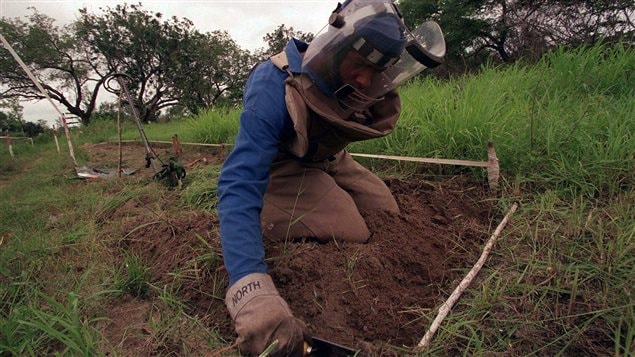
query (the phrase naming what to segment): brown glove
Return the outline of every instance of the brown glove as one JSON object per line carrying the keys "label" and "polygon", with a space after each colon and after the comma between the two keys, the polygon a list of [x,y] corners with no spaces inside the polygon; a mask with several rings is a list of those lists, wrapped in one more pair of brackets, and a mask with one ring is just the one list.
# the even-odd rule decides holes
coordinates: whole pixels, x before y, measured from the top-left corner
{"label": "brown glove", "polygon": [[238,336],[238,346],[241,354],[261,354],[273,341],[278,340],[277,346],[272,352],[271,356],[304,356],[304,341],[311,342],[305,324],[300,320],[293,317],[289,307],[279,294],[269,274],[259,273],[252,273],[240,279],[229,288],[226,294],[225,302],[231,316],[235,323],[235,329]]}

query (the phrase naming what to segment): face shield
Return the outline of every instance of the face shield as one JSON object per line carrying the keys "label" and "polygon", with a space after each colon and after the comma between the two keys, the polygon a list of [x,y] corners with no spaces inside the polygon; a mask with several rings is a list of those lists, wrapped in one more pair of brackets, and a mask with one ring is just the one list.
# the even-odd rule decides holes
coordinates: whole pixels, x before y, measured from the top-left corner
{"label": "face shield", "polygon": [[427,23],[420,26],[412,33],[408,31],[396,6],[389,0],[372,0],[368,1],[350,0],[335,9],[326,28],[322,30],[310,44],[303,58],[303,73],[307,74],[324,95],[337,99],[343,108],[358,111],[364,111],[373,104],[381,100],[385,94],[424,69],[439,65],[445,52],[445,46],[442,33],[436,23]]}
{"label": "face shield", "polygon": [[390,82],[389,87],[395,88],[422,71],[427,68],[433,68],[443,63],[446,50],[445,41],[440,27],[435,21],[429,21],[420,25],[414,30],[407,34],[408,41],[404,51],[400,58],[395,64],[384,71],[384,75]]}

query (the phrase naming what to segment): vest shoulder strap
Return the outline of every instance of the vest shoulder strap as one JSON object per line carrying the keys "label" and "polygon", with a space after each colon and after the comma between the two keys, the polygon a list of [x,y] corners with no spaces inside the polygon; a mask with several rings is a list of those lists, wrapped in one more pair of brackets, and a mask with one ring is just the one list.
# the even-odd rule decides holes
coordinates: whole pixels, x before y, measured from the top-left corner
{"label": "vest shoulder strap", "polygon": [[283,49],[283,51],[270,57],[271,62],[279,69],[282,71],[289,73],[288,67],[289,67],[288,59],[285,51]]}

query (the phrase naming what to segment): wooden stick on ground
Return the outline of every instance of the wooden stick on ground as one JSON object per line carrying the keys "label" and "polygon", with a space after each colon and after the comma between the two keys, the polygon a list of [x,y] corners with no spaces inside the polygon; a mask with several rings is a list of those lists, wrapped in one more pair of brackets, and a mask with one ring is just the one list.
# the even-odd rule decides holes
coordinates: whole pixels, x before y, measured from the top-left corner
{"label": "wooden stick on ground", "polygon": [[[180,142],[180,145],[191,145],[195,146],[212,147],[217,147],[222,148],[226,146],[233,146],[233,144],[228,143],[216,144],[200,143],[184,142]],[[172,141],[149,140],[148,140],[148,143],[161,144],[173,144]],[[139,140],[124,140],[121,142],[126,143],[137,143],[141,141]]]}
{"label": "wooden stick on ground", "polygon": [[[498,158],[492,142],[488,142],[488,161],[457,160],[455,159],[428,158],[384,155],[356,153],[350,153],[351,156],[389,160],[403,161],[423,163],[451,165],[475,167],[481,167],[487,170],[489,186],[493,192],[497,192],[499,185],[499,181],[500,171]],[[213,144],[185,142],[180,142],[178,151],[180,151],[180,145],[206,146],[211,147],[220,147],[220,155],[225,155],[223,148],[234,145],[229,143]],[[157,144],[169,144],[172,142],[166,141],[159,141],[156,140],[147,142]],[[129,143],[139,142],[138,140],[125,140],[122,142]],[[172,144],[175,145],[174,138]]]}
{"label": "wooden stick on ground", "polygon": [[415,350],[419,352],[423,351],[429,344],[440,325],[460,296],[469,285],[473,279],[483,266],[489,255],[496,240],[512,215],[516,211],[518,204],[514,203],[509,211],[500,223],[486,244],[480,258],[455,289],[449,298],[441,306],[437,316],[424,336],[419,343]]}
{"label": "wooden stick on ground", "polygon": [[491,165],[487,162],[482,161],[460,160],[450,159],[428,158],[412,157],[396,156],[384,155],[370,154],[354,153],[350,153],[351,156],[355,156],[362,157],[384,159],[390,160],[405,161],[424,163],[438,164],[455,165],[462,166],[483,167],[487,168]]}

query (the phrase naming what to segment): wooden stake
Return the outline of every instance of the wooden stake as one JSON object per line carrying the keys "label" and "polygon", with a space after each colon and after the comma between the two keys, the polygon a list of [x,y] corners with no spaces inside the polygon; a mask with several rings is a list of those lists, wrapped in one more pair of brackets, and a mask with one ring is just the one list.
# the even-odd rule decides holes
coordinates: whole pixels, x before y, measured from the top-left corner
{"label": "wooden stake", "polygon": [[453,306],[483,266],[489,255],[496,240],[512,215],[516,211],[518,204],[514,203],[509,211],[500,223],[486,244],[482,253],[479,259],[476,263],[455,289],[449,298],[440,306],[438,314],[428,330],[415,349],[417,352],[421,352],[428,346],[437,330],[446,316],[447,316]]}
{"label": "wooden stake", "polygon": [[178,157],[182,152],[182,151],[178,137],[177,133],[172,136],[172,140],[174,155]]}
{"label": "wooden stake", "polygon": [[59,143],[57,136],[57,131],[55,127],[54,126],[52,131],[58,154],[60,154],[61,153]]}
{"label": "wooden stake", "polygon": [[42,94],[50,103],[59,114],[63,125],[66,137],[70,155],[76,168],[78,165],[76,159],[74,155],[74,150],[72,144],[68,127],[64,116],[52,99],[44,89],[42,85],[36,78],[33,74],[31,70],[26,65],[18,55],[13,48],[4,37],[0,33],[0,41],[3,45],[10,53],[26,73],[27,75]]}
{"label": "wooden stake", "polygon": [[488,164],[487,168],[488,178],[488,182],[489,186],[492,191],[497,192],[499,187],[499,180],[500,170],[499,163],[494,146],[492,142],[488,142],[488,146],[487,150],[488,154]]}
{"label": "wooden stake", "polygon": [[9,136],[7,136],[7,140],[9,152],[12,159],[15,160],[15,158],[12,146],[12,138]]}
{"label": "wooden stake", "polygon": [[488,161],[482,161],[460,160],[451,159],[429,158],[413,157],[395,156],[370,154],[350,153],[351,156],[355,156],[362,157],[414,162],[436,164],[455,165],[459,166],[482,167],[487,170],[489,188],[494,192],[497,192],[499,187],[499,182],[500,170],[499,163],[494,146],[492,142],[488,142],[487,149],[488,157]]}
{"label": "wooden stake", "polygon": [[120,114],[121,114],[121,108],[122,94],[121,90],[119,96],[118,101],[117,122],[118,144],[118,166],[117,170],[118,174],[118,178],[121,178],[122,170],[122,130]]}

